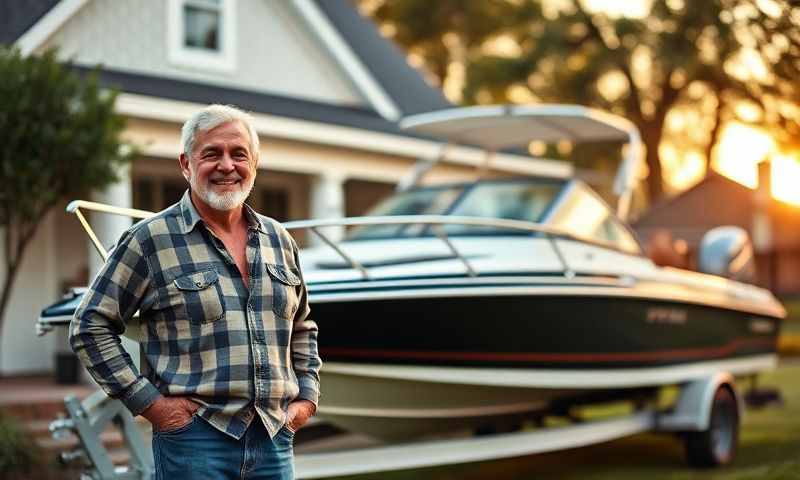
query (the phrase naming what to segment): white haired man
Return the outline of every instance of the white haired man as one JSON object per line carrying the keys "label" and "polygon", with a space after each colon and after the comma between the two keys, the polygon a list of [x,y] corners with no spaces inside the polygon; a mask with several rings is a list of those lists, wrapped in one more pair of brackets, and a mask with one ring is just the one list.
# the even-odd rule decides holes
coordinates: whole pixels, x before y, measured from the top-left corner
{"label": "white haired man", "polygon": [[[71,344],[84,365],[108,395],[122,400],[134,415],[141,414],[153,424],[153,448],[157,478],[220,479],[229,478],[278,479],[293,478],[293,435],[316,411],[321,363],[317,350],[317,325],[308,319],[307,291],[301,277],[296,243],[277,221],[259,215],[244,203],[253,186],[259,159],[259,140],[248,115],[230,106],[211,105],[194,115],[183,125],[179,165],[190,186],[180,202],[129,229],[120,239],[77,311],[71,327]],[[119,336],[138,309],[142,325],[142,373],[138,372],[120,345]]]}

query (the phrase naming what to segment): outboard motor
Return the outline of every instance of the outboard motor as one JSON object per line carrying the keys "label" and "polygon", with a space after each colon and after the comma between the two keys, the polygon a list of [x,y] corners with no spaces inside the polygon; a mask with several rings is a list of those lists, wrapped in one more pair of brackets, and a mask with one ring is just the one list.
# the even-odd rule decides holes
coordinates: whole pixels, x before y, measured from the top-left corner
{"label": "outboard motor", "polygon": [[708,231],[703,237],[699,248],[698,267],[701,272],[725,277],[737,281],[751,283],[755,282],[755,263],[753,246],[748,234],[744,229],[734,226],[721,226]]}

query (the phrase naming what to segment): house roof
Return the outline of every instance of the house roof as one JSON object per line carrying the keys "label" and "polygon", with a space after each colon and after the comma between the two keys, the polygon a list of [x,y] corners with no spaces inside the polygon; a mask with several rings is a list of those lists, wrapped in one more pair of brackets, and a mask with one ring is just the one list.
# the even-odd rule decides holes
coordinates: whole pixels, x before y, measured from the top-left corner
{"label": "house roof", "polygon": [[353,50],[398,106],[404,115],[414,114],[453,107],[438,88],[434,88],[427,84],[419,72],[408,64],[405,53],[393,43],[382,36],[374,23],[362,16],[352,5],[351,0],[315,0],[318,7],[327,17]]}
{"label": "house roof", "polygon": [[[302,99],[200,83],[112,70],[99,70],[98,74],[100,85],[129,93],[181,101],[205,104],[210,102],[235,105],[248,111],[279,116],[395,134],[409,135],[399,129],[396,123],[383,118],[375,110],[353,106],[344,106]],[[72,68],[84,76],[94,70],[86,67],[74,66]]]}
{"label": "house roof", "polygon": [[[753,234],[753,220],[759,210],[756,191],[717,173],[713,172],[693,187],[676,196],[656,204],[633,224],[633,228],[646,240],[653,231],[664,228],[671,231],[675,237],[684,239],[692,246],[698,246],[702,237],[711,228],[724,225],[734,225],[746,229]],[[779,249],[800,247],[800,208],[784,203],[769,196],[764,209],[770,218],[772,231],[773,247]]]}
{"label": "house roof", "polygon": [[[360,62],[400,112],[401,116],[452,107],[441,92],[425,82],[420,73],[408,64],[404,53],[390,41],[383,37],[371,21],[361,16],[349,0],[313,0],[316,7],[344,41],[347,47]],[[256,92],[249,92],[210,85],[143,74],[131,74],[109,71],[102,74],[103,83],[112,83],[124,91],[154,95],[162,95],[166,98],[204,102],[212,100],[237,104],[244,108],[311,120],[328,121],[349,126],[400,133],[392,122],[382,121],[376,109],[332,105]],[[56,0],[0,0],[0,43],[16,42],[60,2]],[[73,1],[73,5],[62,18],[78,11],[83,3]]]}
{"label": "house roof", "polygon": [[22,2],[15,0],[0,0],[0,44],[9,44],[14,42],[28,30],[59,2],[57,0],[29,0]]}

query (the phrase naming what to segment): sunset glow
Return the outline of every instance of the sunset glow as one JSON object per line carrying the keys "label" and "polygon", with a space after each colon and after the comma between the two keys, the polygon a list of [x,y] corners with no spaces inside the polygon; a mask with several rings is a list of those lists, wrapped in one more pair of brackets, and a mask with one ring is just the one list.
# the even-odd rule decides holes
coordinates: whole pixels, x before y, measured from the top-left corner
{"label": "sunset glow", "polygon": [[797,158],[783,155],[775,155],[772,160],[772,169],[771,173],[772,191],[774,197],[785,202],[800,206],[800,163]]}
{"label": "sunset glow", "polygon": [[725,128],[718,146],[714,163],[715,170],[728,177],[751,188],[756,188],[758,181],[757,164],[768,156],[775,148],[773,139],[763,131],[737,123],[733,123]]}
{"label": "sunset glow", "polygon": [[[758,163],[769,157],[772,163],[771,173],[772,195],[777,199],[800,207],[800,157],[777,153],[775,143],[771,136],[762,130],[739,123],[732,123],[724,129],[720,142],[715,151],[714,170],[731,179],[751,188],[756,188],[758,183]],[[704,157],[697,151],[679,151],[674,144],[664,143],[659,150],[666,179],[673,188],[679,191],[689,188],[703,178],[705,171]]]}
{"label": "sunset glow", "polygon": [[800,207],[800,163],[797,158],[783,154],[775,153],[775,141],[766,132],[741,124],[734,123],[725,129],[717,153],[715,169],[724,175],[751,188],[756,188],[758,181],[758,175],[757,164],[768,156],[772,162],[771,171],[772,195],[777,199]]}

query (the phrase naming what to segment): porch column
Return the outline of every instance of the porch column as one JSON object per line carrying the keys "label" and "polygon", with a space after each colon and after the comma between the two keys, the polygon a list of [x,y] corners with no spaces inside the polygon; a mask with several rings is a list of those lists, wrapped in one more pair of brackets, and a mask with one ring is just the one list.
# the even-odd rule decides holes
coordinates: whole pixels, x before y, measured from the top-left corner
{"label": "porch column", "polygon": [[[327,173],[317,176],[312,180],[311,193],[311,219],[322,219],[343,218],[345,215],[345,199],[344,184],[345,180],[344,176],[333,173]],[[344,237],[345,229],[343,226],[321,228],[320,230],[331,240],[336,241],[340,240]],[[312,245],[319,245],[323,243],[315,234],[309,233],[307,237]]]}
{"label": "porch column", "polygon": [[[116,243],[119,238],[132,224],[134,220],[129,217],[95,212],[91,212],[89,221],[99,240],[107,249]],[[130,165],[126,165],[118,171],[119,180],[102,191],[95,191],[92,195],[92,201],[127,208],[132,207],[132,184],[130,174]],[[95,248],[92,242],[87,238],[87,243],[89,263],[89,278],[91,283],[105,262]],[[121,343],[139,369],[139,348],[136,342],[123,337]]]}
{"label": "porch column", "polygon": [[[89,221],[98,238],[107,249],[116,243],[119,238],[132,224],[132,219],[128,217],[103,213],[92,212]],[[130,177],[130,166],[125,166],[118,171],[119,181],[111,185],[102,191],[95,191],[92,195],[92,201],[127,208],[132,207],[132,185]],[[87,248],[89,248],[89,278],[94,279],[104,262],[92,243],[87,238]]]}

